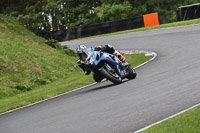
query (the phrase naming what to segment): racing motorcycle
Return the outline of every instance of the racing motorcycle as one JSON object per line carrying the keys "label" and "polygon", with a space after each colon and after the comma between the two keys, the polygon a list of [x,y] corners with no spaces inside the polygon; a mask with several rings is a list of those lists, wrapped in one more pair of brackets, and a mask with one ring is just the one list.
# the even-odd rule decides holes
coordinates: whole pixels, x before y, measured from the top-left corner
{"label": "racing motorcycle", "polygon": [[114,84],[118,84],[122,83],[122,80],[126,78],[129,79],[134,79],[136,76],[136,72],[131,66],[131,65],[126,62],[121,62],[117,56],[104,52],[98,51],[94,51],[94,49],[92,48],[87,48],[87,49],[84,56],[82,58],[84,61],[85,66],[87,70],[89,70],[93,72],[93,77],[96,82],[101,82],[103,78],[105,78],[110,81],[114,83]]}

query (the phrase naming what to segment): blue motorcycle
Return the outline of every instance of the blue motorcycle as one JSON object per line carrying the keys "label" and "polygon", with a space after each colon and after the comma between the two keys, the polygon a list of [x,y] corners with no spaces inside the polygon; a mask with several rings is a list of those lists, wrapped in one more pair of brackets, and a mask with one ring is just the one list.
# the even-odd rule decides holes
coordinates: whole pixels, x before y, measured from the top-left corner
{"label": "blue motorcycle", "polygon": [[122,62],[114,55],[104,52],[98,51],[94,51],[94,49],[92,48],[87,48],[86,53],[85,51],[85,56],[81,57],[87,70],[89,70],[93,72],[93,77],[96,82],[101,82],[103,78],[107,78],[105,79],[109,80],[115,84],[119,84],[123,82],[121,81],[126,78],[129,79],[133,79],[136,77],[136,73],[134,69],[131,66],[131,65],[126,62]]}

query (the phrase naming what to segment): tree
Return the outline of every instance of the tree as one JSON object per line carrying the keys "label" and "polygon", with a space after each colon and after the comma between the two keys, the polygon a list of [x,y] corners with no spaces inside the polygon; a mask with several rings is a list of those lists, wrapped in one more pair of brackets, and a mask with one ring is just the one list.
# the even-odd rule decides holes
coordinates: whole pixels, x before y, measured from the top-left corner
{"label": "tree", "polygon": [[129,2],[117,3],[110,2],[112,3],[105,2],[107,3],[104,3],[100,6],[96,8],[95,7],[95,11],[98,17],[101,21],[102,22],[111,21],[124,19],[129,17],[132,16],[132,8]]}
{"label": "tree", "polygon": [[6,15],[9,15],[16,18],[19,22],[32,31],[37,33],[40,32],[61,30],[76,26],[81,26],[103,22],[131,18],[144,15],[145,14],[156,12],[167,12],[169,16],[169,21],[171,22],[176,21],[176,11],[179,6],[197,3],[200,3],[200,0],[176,0],[178,1],[170,0],[0,0],[0,12]]}

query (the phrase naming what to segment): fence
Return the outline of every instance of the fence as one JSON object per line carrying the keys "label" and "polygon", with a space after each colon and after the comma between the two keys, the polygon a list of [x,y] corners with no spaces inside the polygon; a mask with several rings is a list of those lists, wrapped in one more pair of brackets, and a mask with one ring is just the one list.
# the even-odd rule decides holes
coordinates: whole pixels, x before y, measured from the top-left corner
{"label": "fence", "polygon": [[[55,31],[42,33],[36,34],[43,37],[47,39],[54,39],[60,41],[65,41],[79,38],[84,37],[92,36],[94,35],[98,35],[102,34],[115,32],[125,30],[139,28],[146,26],[144,24],[144,16],[140,16],[142,17],[139,17],[128,19],[116,21],[108,22],[97,24],[87,26],[73,27],[65,30]],[[153,17],[149,17],[149,18],[153,18],[158,19],[159,23],[157,24],[161,24],[168,23],[168,18],[166,13],[157,13],[157,17],[158,18],[155,18],[156,15],[153,15]],[[154,21],[151,19],[147,19],[145,22],[152,21]],[[153,24],[154,25],[149,25],[151,26],[155,25]]]}
{"label": "fence", "polygon": [[179,7],[177,11],[177,20],[180,21],[188,20],[198,18],[200,18],[200,3],[198,3],[196,4],[184,6]]}

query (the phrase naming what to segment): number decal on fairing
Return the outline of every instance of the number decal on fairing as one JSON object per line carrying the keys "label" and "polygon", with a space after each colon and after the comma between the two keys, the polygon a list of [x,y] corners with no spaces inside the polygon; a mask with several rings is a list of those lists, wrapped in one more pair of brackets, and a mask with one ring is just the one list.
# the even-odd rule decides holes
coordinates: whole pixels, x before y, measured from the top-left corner
{"label": "number decal on fairing", "polygon": [[90,59],[90,63],[93,64],[94,63],[94,59],[91,57]]}

